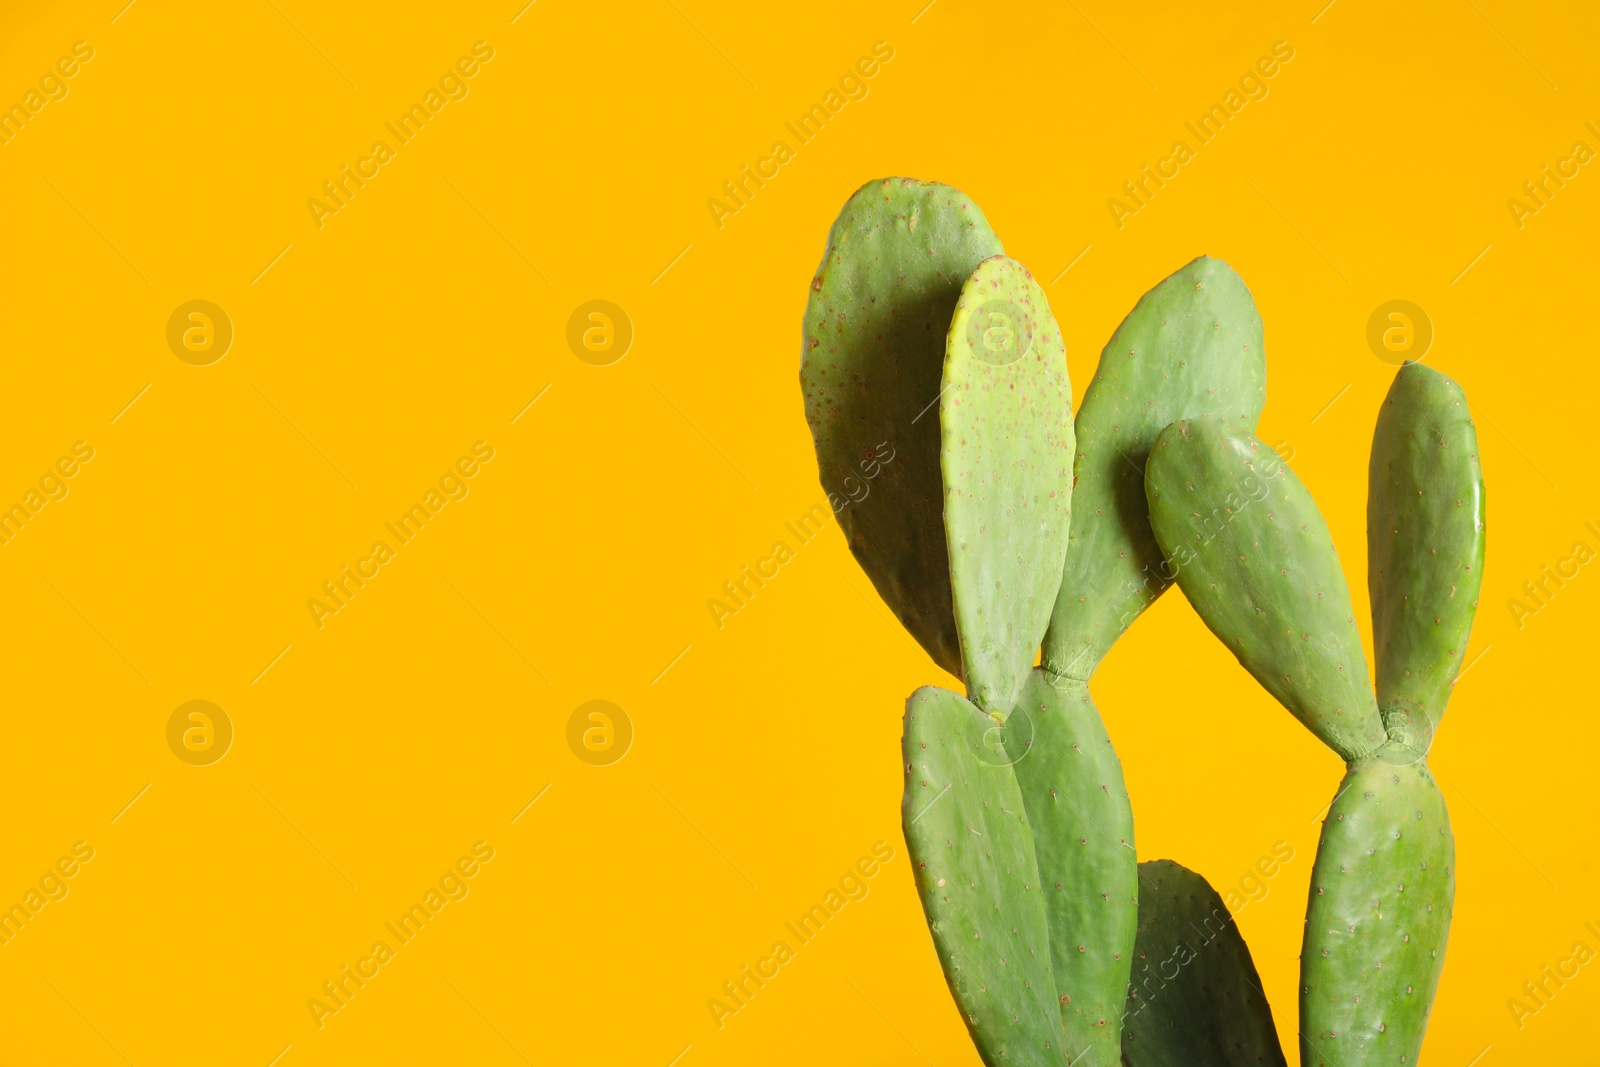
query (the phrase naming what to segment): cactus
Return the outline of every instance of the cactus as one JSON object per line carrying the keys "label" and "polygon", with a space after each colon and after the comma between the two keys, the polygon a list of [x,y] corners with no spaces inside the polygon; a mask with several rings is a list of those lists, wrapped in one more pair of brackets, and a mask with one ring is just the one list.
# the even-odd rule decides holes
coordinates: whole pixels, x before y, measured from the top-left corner
{"label": "cactus", "polygon": [[1231,413],[1253,425],[1264,403],[1265,370],[1261,321],[1244,281],[1224,262],[1202,256],[1177,270],[1141,297],[1108,341],[1076,419],[1078,447],[1074,465],[1073,522],[1064,573],[1036,673],[1016,714],[1028,712],[1030,721],[1013,723],[1006,732],[1046,888],[1058,985],[1075,1054],[1085,1047],[1100,1047],[1092,1063],[1116,1063],[1137,919],[1138,883],[1133,817],[1119,762],[1086,683],[1112,644],[1171,581],[1156,568],[1161,554],[1145,518],[1142,472],[1146,455],[1162,427],[1177,418],[1214,411]]}
{"label": "cactus", "polygon": [[1369,471],[1369,581],[1373,608],[1377,694],[1371,692],[1349,596],[1329,533],[1306,489],[1266,446],[1242,429],[1211,418],[1178,423],[1161,432],[1146,468],[1146,485],[1152,528],[1177,571],[1177,582],[1207,625],[1270,692],[1349,764],[1323,828],[1312,878],[1301,961],[1301,1053],[1306,1066],[1416,1063],[1441,970],[1454,893],[1454,846],[1444,801],[1425,758],[1462,658],[1476,605],[1484,552],[1483,491],[1475,435],[1464,397],[1455,382],[1419,364],[1407,363],[1398,374],[1379,417]]}
{"label": "cactus", "polygon": [[1161,568],[1162,555],[1147,522],[1143,475],[1146,458],[1160,431],[1173,421],[1209,414],[1236,418],[1253,428],[1265,402],[1265,366],[1262,323],[1244,281],[1226,263],[1203,255],[1179,269],[1144,295],[1119,326],[1105,348],[1077,418],[1078,454],[1074,467],[1074,523],[1066,570],[1043,649],[1043,665],[1058,675],[1085,680],[1132,621],[1172,583]]}
{"label": "cactus", "polygon": [[1032,837],[1014,775],[993,730],[994,722],[961,696],[935,686],[919,689],[907,703],[902,752],[907,772],[901,816],[909,851],[916,863],[916,884],[948,985],[980,1054],[989,1065],[1065,1063],[1062,1025],[1052,967],[1045,908]]}
{"label": "cactus", "polygon": [[[1006,257],[975,204],[948,186],[887,178],[862,187],[845,206],[831,233],[805,316],[801,379],[822,480],[853,552],[885,600],[936,662],[963,679],[967,696],[926,686],[906,703],[903,823],[932,937],[954,998],[986,1063],[1118,1064],[1139,900],[1132,817],[1120,767],[1086,682],[1112,643],[1172,579],[1152,569],[1162,558],[1143,514],[1142,464],[1161,427],[1176,418],[1218,411],[1253,425],[1265,395],[1260,320],[1244,285],[1226,265],[1202,256],[1143,296],[1108,344],[1078,423],[1092,431],[1077,448],[1061,334],[1043,292],[1021,264]],[[858,484],[886,447],[894,457],[864,492]],[[1043,642],[1042,667],[1030,669]]]}
{"label": "cactus", "polygon": [[1001,255],[981,262],[964,285],[950,326],[940,399],[944,509],[954,607],[967,686],[976,706],[1002,717],[1009,713],[1036,655],[1060,586],[1071,515],[1071,470],[1074,442],[1070,389],[1060,331],[1041,289],[1021,264]]}
{"label": "cactus", "polygon": [[1203,877],[1168,859],[1140,864],[1139,911],[1134,974],[1122,1038],[1125,1063],[1137,1067],[1287,1067],[1273,1019],[1249,950],[1222,899]]}
{"label": "cactus", "polygon": [[[937,404],[948,329],[963,285],[980,262],[1004,251],[980,210],[967,196],[945,185],[888,177],[862,186],[847,202],[830,232],[824,257],[814,277],[803,323],[801,385],[823,486],[834,506],[849,547],[886,603],[937,664],[959,677],[962,662],[953,611],[944,524]],[[874,450],[886,441],[894,458],[870,485],[864,483],[862,462],[873,463]],[[858,488],[868,491],[859,503],[849,502]]]}
{"label": "cactus", "polygon": [[982,261],[964,285],[948,333],[940,400],[941,458],[952,592],[968,698],[938,688],[922,688],[908,701],[903,738],[906,779],[903,824],[929,926],[953,996],[986,1063],[1047,1062],[1073,1038],[1053,973],[1054,933],[1048,923],[1035,853],[1036,838],[1023,807],[1005,738],[1020,688],[1035,681],[1029,668],[1049,621],[1067,549],[1073,436],[1068,379],[1060,333],[1041,290],[1020,264],[1001,256]]}

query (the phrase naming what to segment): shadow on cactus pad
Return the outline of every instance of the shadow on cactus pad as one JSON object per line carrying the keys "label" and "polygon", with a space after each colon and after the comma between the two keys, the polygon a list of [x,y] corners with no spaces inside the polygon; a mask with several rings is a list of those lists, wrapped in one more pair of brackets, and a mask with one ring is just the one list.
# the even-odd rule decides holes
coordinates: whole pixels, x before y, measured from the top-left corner
{"label": "shadow on cactus pad", "polygon": [[1223,900],[1202,876],[1168,859],[1139,864],[1139,915],[1132,979],[1123,1021],[1122,1062],[1131,1067],[1287,1067],[1271,1014],[1246,943]]}

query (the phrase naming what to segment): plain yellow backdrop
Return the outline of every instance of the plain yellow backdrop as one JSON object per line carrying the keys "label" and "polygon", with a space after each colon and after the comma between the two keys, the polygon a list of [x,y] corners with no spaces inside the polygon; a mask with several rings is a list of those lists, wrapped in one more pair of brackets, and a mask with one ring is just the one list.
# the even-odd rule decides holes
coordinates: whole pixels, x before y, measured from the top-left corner
{"label": "plain yellow backdrop", "polygon": [[[1365,605],[1364,504],[1370,428],[1393,371],[1367,348],[1367,317],[1385,300],[1413,300],[1434,324],[1429,363],[1459,380],[1475,404],[1489,498],[1489,558],[1470,658],[1433,751],[1459,843],[1457,912],[1425,1056],[1442,1065],[1591,1062],[1600,980],[1585,969],[1519,1027],[1506,1003],[1600,925],[1592,672],[1600,580],[1586,566],[1520,619],[1508,604],[1600,527],[1593,449],[1595,260],[1600,180],[1586,165],[1521,219],[1507,205],[1600,126],[1590,5],[1342,0],[1249,5],[1001,4],[956,0],[760,5],[713,0],[369,5],[98,0],[0,11],[0,102],[20,102],[79,40],[94,54],[0,151],[6,242],[0,268],[0,504],[19,503],[78,441],[95,454],[0,552],[6,710],[0,754],[0,903],[20,902],[79,841],[94,854],[0,951],[4,1063],[300,1065],[374,1063],[976,1064],[921,918],[899,828],[901,706],[918,684],[953,684],[894,625],[832,524],[802,547],[786,527],[822,502],[796,378],[803,304],[832,219],[855,186],[891,174],[960,186],[1047,288],[1080,398],[1106,338],[1141,293],[1198,253],[1227,259],[1250,283],[1265,321],[1270,376],[1261,437],[1284,446],[1328,518],[1358,605]],[[1173,590],[1115,647],[1092,684],[1130,783],[1141,858],[1174,857],[1228,889],[1282,840],[1296,855],[1239,916],[1293,1060],[1297,957],[1319,816],[1342,768],[1241,670]],[[706,1005],[881,840],[895,855],[817,938],[720,1029]],[[495,457],[337,613],[318,622],[307,606],[480,441]],[[1139,211],[1118,221],[1108,205],[1281,40],[1294,58]],[[494,858],[338,1012],[318,1018],[306,1003],[352,966],[479,841]],[[635,334],[624,359],[595,367],[567,345],[568,316],[594,298],[624,308]],[[167,346],[168,317],[196,298],[224,309],[235,335],[221,361],[194,367]],[[580,762],[566,739],[573,709],[598,698],[624,709],[632,747],[609,767]],[[224,759],[193,767],[168,747],[168,720],[191,699],[221,707],[235,733]],[[385,131],[481,40],[493,54],[408,145]],[[806,145],[786,130],[881,41],[893,55]],[[720,629],[706,603],[782,539],[795,557]],[[381,139],[394,156],[321,227],[307,203]],[[783,140],[793,157],[734,214],[706,206]]]}

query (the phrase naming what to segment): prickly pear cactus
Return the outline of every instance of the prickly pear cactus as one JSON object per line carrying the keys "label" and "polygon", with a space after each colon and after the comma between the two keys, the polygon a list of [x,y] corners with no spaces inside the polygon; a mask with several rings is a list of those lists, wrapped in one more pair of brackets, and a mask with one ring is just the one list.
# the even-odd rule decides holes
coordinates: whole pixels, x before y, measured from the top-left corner
{"label": "prickly pear cactus", "polygon": [[1253,426],[1263,404],[1265,372],[1261,322],[1246,286],[1227,264],[1202,256],[1167,277],[1140,299],[1106,344],[1076,421],[1072,524],[1065,568],[1043,647],[1042,670],[1035,672],[1006,727],[1006,740],[1035,838],[1049,918],[1063,1016],[1073,1053],[1095,1050],[1085,1063],[1116,1063],[1137,920],[1138,884],[1133,817],[1119,762],[1086,682],[1113,643],[1172,580],[1159,569],[1160,552],[1147,522],[1142,479],[1145,458],[1161,427],[1178,417],[1225,411]]}
{"label": "prickly pear cactus", "polygon": [[1092,1050],[1080,1063],[1116,1065],[1121,1019],[1132,958],[1137,900],[1133,818],[1120,763],[1085,684],[1039,669],[1033,670],[1002,733],[1033,835],[1049,928],[1051,957],[1071,1059]]}
{"label": "prickly pear cactus", "polygon": [[902,743],[906,780],[902,809],[903,829],[916,866],[915,880],[950,990],[986,1064],[1065,1064],[1061,1014],[1058,1010],[1042,888],[1034,850],[1034,839],[994,719],[955,693],[925,686],[907,702]]}
{"label": "prickly pear cactus", "polygon": [[1368,542],[1378,704],[1389,740],[1372,759],[1353,763],[1325,823],[1313,874],[1302,959],[1301,1020],[1303,1059],[1308,1066],[1416,1062],[1443,965],[1454,897],[1454,843],[1444,799],[1425,758],[1463,660],[1478,600],[1486,543],[1484,492],[1476,435],[1464,393],[1453,380],[1421,364],[1407,363],[1399,371],[1379,414],[1369,465]]}
{"label": "prickly pear cactus", "polygon": [[1074,521],[1065,572],[1043,649],[1043,665],[1055,673],[1086,680],[1119,636],[1173,582],[1148,523],[1144,487],[1144,463],[1160,431],[1174,421],[1206,415],[1227,417],[1252,430],[1264,405],[1266,376],[1262,323],[1246,284],[1226,263],[1203,255],[1173,273],[1143,296],[1106,344],[1076,420],[1077,443],[1073,493]]}
{"label": "prickly pear cactus", "polygon": [[1264,466],[1267,448],[1249,434],[1208,419],[1173,425],[1161,433],[1145,473],[1152,528],[1177,570],[1177,581],[1203,619],[1261,682],[1350,765],[1323,826],[1310,892],[1301,961],[1301,1062],[1319,1067],[1416,1063],[1443,963],[1454,894],[1454,845],[1444,800],[1424,760],[1461,662],[1477,602],[1485,545],[1484,496],[1475,435],[1464,397],[1453,381],[1416,363],[1401,369],[1380,414],[1369,471],[1369,571],[1376,646],[1377,700],[1367,691],[1364,661],[1331,539],[1302,483],[1280,465]]}
{"label": "prickly pear cactus", "polygon": [[949,328],[940,403],[944,513],[955,614],[968,690],[978,707],[1004,716],[1009,713],[1036,655],[1060,587],[1071,516],[1071,469],[1074,441],[1070,388],[1061,333],[1042,291],[1023,265],[1003,255],[981,262],[964,285]]}
{"label": "prickly pear cactus", "polygon": [[1138,936],[1122,1037],[1123,1058],[1128,1067],[1287,1067],[1272,1016],[1247,945],[1221,897],[1202,876],[1168,859],[1140,864]]}
{"label": "prickly pear cactus", "polygon": [[1486,545],[1484,488],[1475,432],[1464,393],[1453,380],[1421,364],[1407,363],[1401,368],[1380,411],[1369,464],[1368,535],[1368,583],[1372,607],[1378,701],[1393,737],[1403,717],[1413,745],[1425,753],[1460,670],[1477,605]]}
{"label": "prickly pear cactus", "polygon": [[1303,1067],[1416,1063],[1443,963],[1454,894],[1454,844],[1444,800],[1425,762],[1409,762],[1415,756],[1404,746],[1390,742],[1374,756],[1352,762],[1324,824],[1312,876],[1301,960],[1300,1030]]}
{"label": "prickly pear cactus", "polygon": [[960,651],[952,603],[940,467],[939,401],[949,328],[963,285],[980,262],[1004,251],[980,210],[967,196],[948,186],[905,178],[887,178],[865,184],[846,203],[830,233],[825,253],[812,283],[804,319],[800,380],[823,488],[832,503],[850,548],[886,603],[934,660],[951,674],[961,675]]}
{"label": "prickly pear cactus", "polygon": [[1348,761],[1372,753],[1385,740],[1345,579],[1329,531],[1307,489],[1275,452],[1242,426],[1215,417],[1176,422],[1161,433],[1146,465],[1146,483],[1151,524],[1182,589],[1205,623],[1261,684],[1315,734]]}

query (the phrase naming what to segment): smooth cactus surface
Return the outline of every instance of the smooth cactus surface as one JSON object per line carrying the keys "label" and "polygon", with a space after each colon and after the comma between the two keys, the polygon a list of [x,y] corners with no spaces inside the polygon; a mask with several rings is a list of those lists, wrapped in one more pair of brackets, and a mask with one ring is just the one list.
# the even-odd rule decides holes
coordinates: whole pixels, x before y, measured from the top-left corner
{"label": "smooth cactus surface", "polygon": [[[943,515],[938,407],[949,326],[964,283],[981,261],[1004,251],[979,208],[962,193],[945,185],[888,177],[862,186],[846,203],[830,233],[825,254],[813,280],[804,319],[800,378],[823,489],[834,499],[849,501],[837,514],[848,545],[886,603],[934,660],[953,674],[961,674],[960,649],[953,611]],[[885,452],[876,451],[886,441],[894,457],[870,483],[864,475]]]}
{"label": "smooth cactus surface", "polygon": [[1386,745],[1377,756],[1351,764],[1324,824],[1312,876],[1301,962],[1301,1050],[1303,1067],[1416,1064],[1444,960],[1454,892],[1454,845],[1444,800],[1425,762],[1411,762],[1407,751]]}
{"label": "smooth cactus surface", "polygon": [[1202,876],[1168,859],[1140,864],[1138,928],[1133,977],[1121,1045],[1127,1067],[1286,1067],[1286,1062],[1256,968],[1237,925],[1218,894]]}
{"label": "smooth cactus surface", "polygon": [[1048,921],[1051,957],[1070,1059],[1092,1050],[1079,1063],[1116,1065],[1120,1024],[1132,960],[1139,895],[1132,815],[1120,762],[1085,685],[1038,669],[1031,673],[1003,734],[1032,832]]}
{"label": "smooth cactus surface", "polygon": [[1398,373],[1380,411],[1371,451],[1368,506],[1369,588],[1372,610],[1378,700],[1393,737],[1404,720],[1417,751],[1426,752],[1463,660],[1478,601],[1486,544],[1484,488],[1475,430],[1465,396],[1454,380],[1418,363],[1406,363]]}
{"label": "smooth cactus surface", "polygon": [[1256,679],[1303,723],[1347,761],[1373,753],[1386,739],[1373,695],[1348,589],[1329,531],[1306,487],[1272,450],[1244,428],[1212,417],[1178,422],[1161,432],[1148,461],[1145,475],[1151,525],[1176,572],[1176,581],[1207,625]]}
{"label": "smooth cactus surface", "polygon": [[1172,582],[1148,522],[1144,485],[1145,460],[1160,431],[1173,421],[1210,414],[1228,417],[1253,430],[1266,398],[1262,323],[1247,286],[1228,264],[1204,255],[1183,266],[1140,298],[1107,343],[1076,418],[1077,453],[1074,464],[1073,521],[1065,572],[1044,644],[1042,664],[1057,673],[1086,679],[1119,636]]}
{"label": "smooth cactus surface", "polygon": [[987,1064],[1065,1064],[1061,1016],[1054,984],[1045,903],[1030,829],[995,720],[956,693],[925,686],[907,702],[902,745],[906,780],[901,816],[919,893],[947,982],[980,1055]]}
{"label": "smooth cactus surface", "polygon": [[964,284],[949,327],[940,403],[944,513],[955,614],[969,696],[980,708],[1003,716],[1009,713],[1035,658],[1059,590],[1071,518],[1071,468],[1074,440],[1070,386],[1061,334],[1042,290],[1023,265],[1003,255],[981,262]]}

